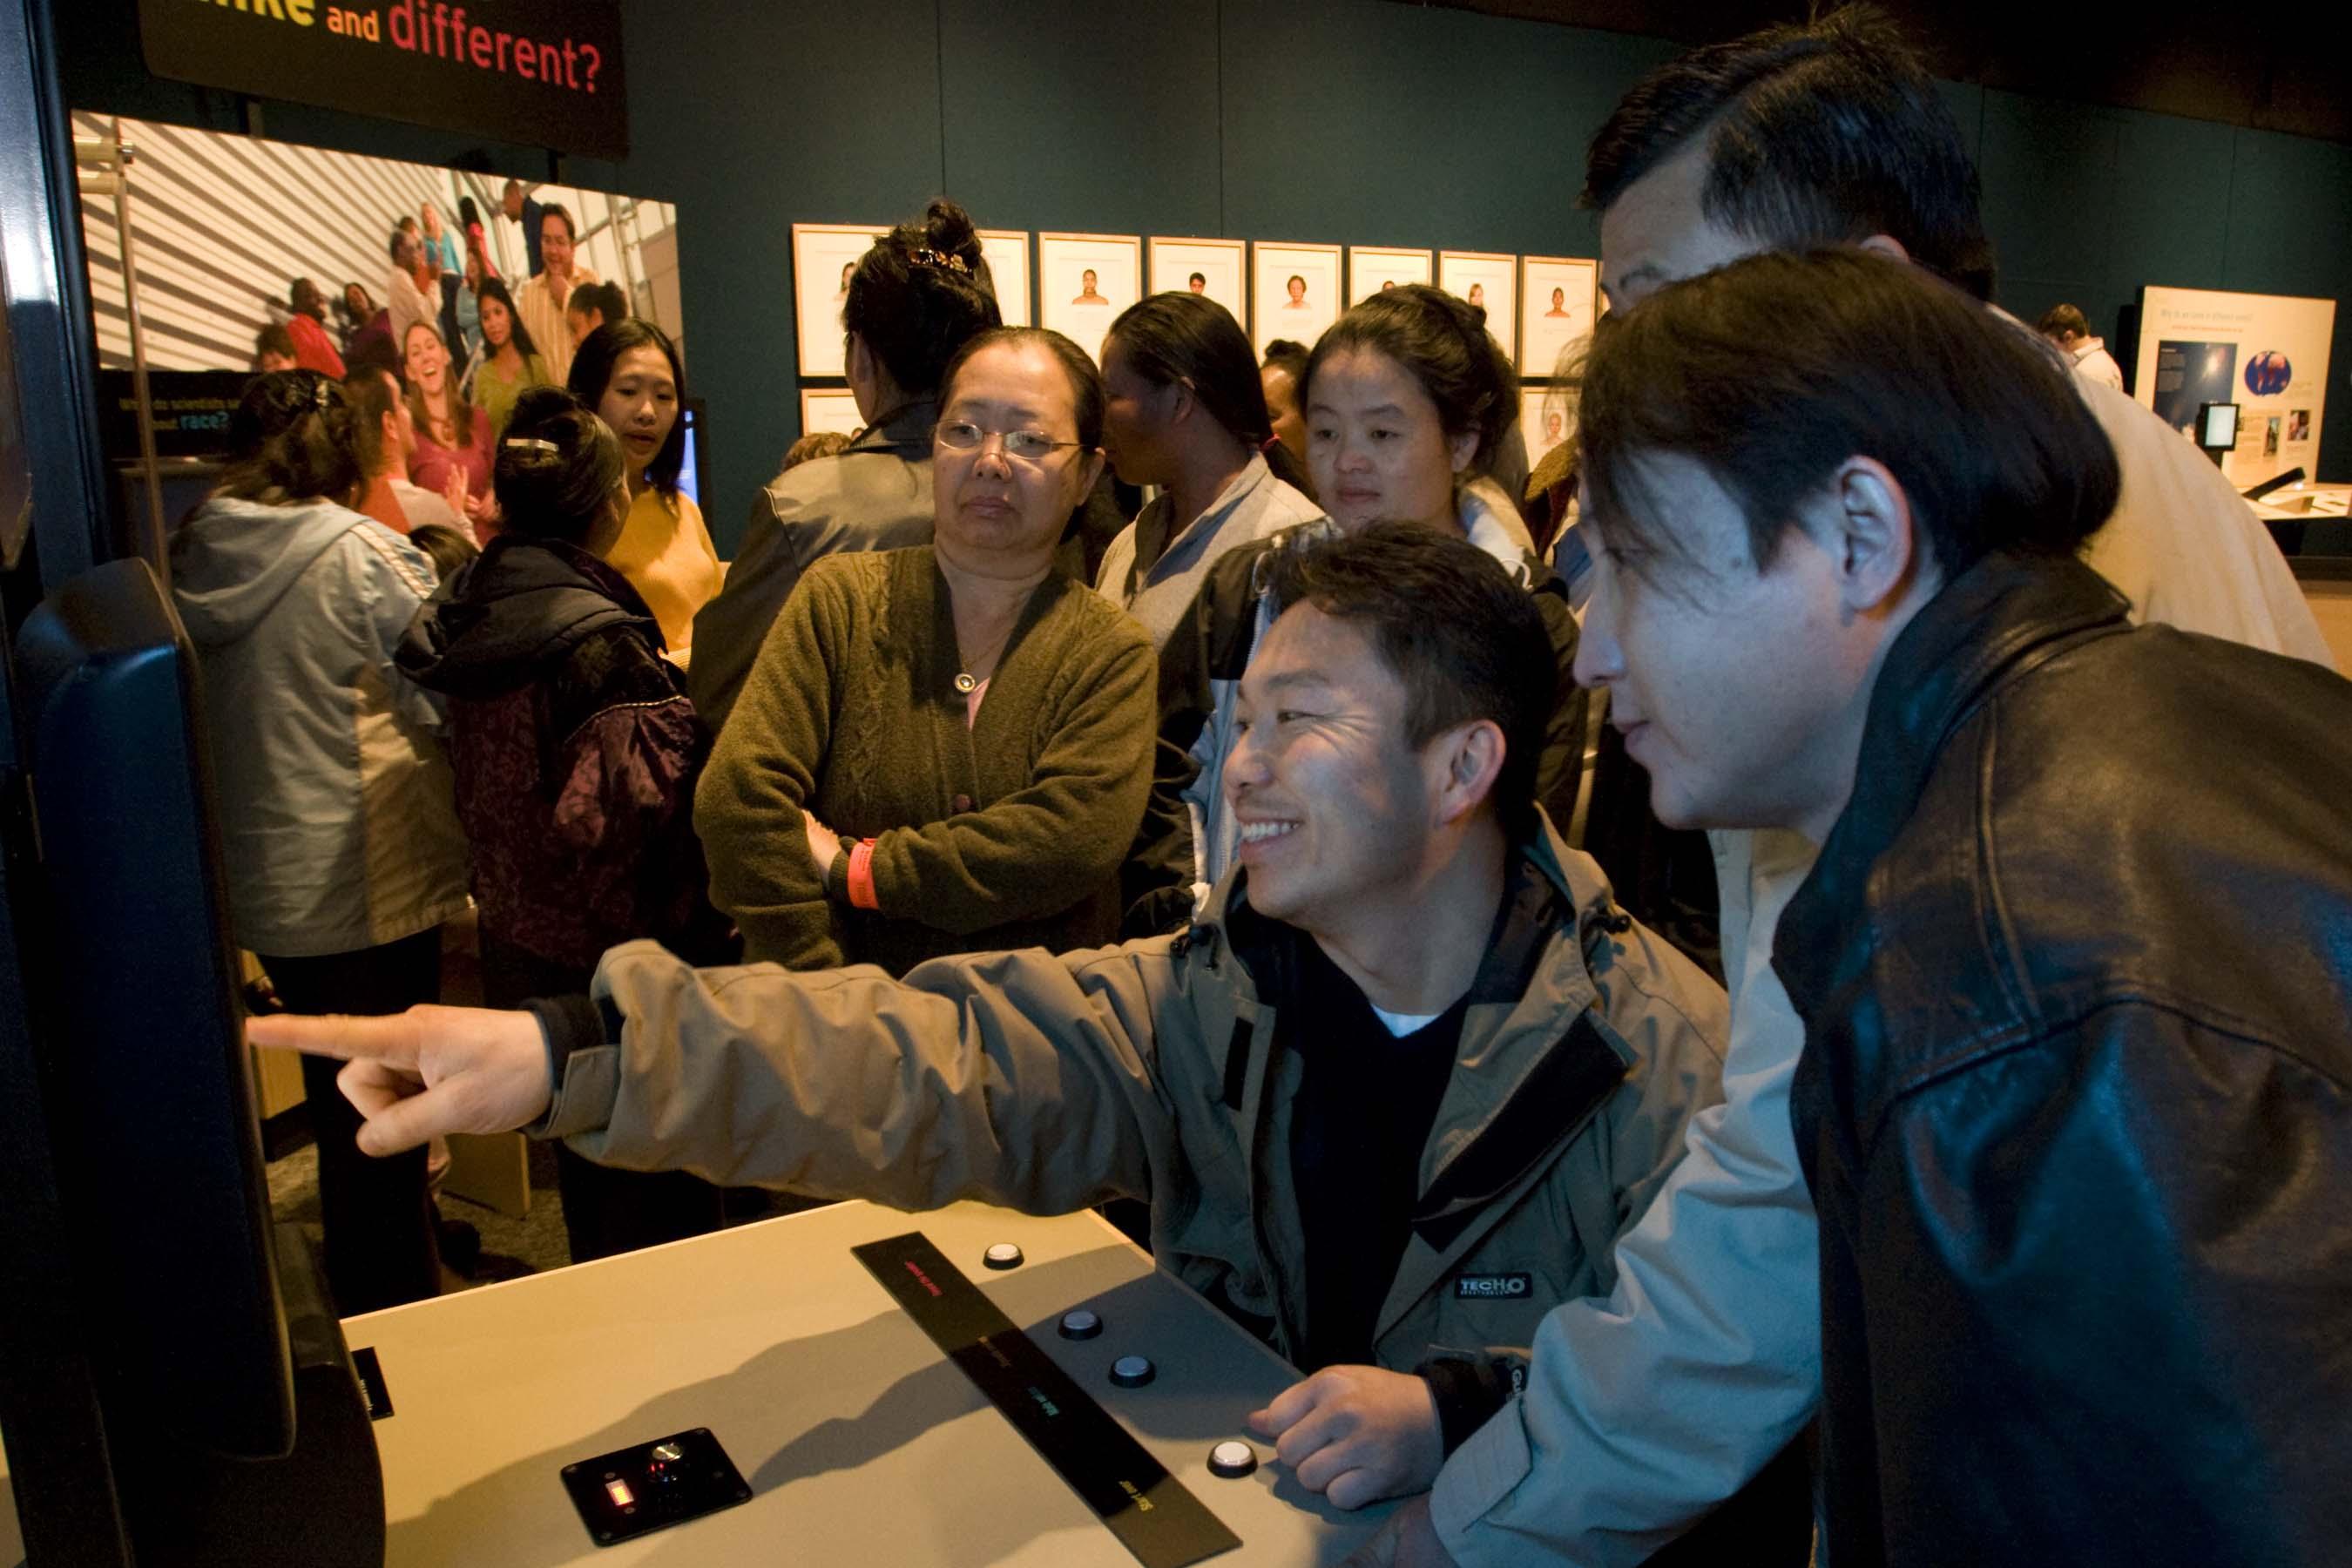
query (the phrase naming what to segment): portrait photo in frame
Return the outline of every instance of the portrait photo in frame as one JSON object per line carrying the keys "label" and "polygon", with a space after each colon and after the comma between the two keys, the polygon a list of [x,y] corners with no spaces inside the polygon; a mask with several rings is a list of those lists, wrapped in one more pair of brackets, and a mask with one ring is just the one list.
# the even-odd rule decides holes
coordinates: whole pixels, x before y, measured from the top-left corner
{"label": "portrait photo in frame", "polygon": [[846,389],[804,388],[800,391],[802,435],[835,432],[854,437],[865,425],[852,393]]}
{"label": "portrait photo in frame", "polygon": [[1446,250],[1439,252],[1437,287],[1486,310],[1486,327],[1515,367],[1517,363],[1517,295],[1518,257],[1507,254]]}
{"label": "portrait photo in frame", "polygon": [[1030,238],[1029,232],[983,229],[977,233],[991,275],[1003,324],[1010,326],[1028,326],[1033,320]]}
{"label": "portrait photo in frame", "polygon": [[1562,354],[1589,336],[1595,321],[1598,263],[1591,259],[1522,257],[1520,371],[1525,378],[1540,381],[1557,377]]}
{"label": "portrait photo in frame", "polygon": [[1248,321],[1246,242],[1236,240],[1152,237],[1149,241],[1150,292],[1199,292],[1224,306],[1246,331]]}
{"label": "portrait photo in frame", "polygon": [[1433,254],[1430,250],[1381,247],[1353,246],[1349,248],[1349,302],[1357,304],[1386,288],[1409,283],[1432,284],[1434,276]]}
{"label": "portrait photo in frame", "polygon": [[804,377],[840,377],[845,374],[844,330],[841,318],[850,271],[889,226],[796,224],[793,226],[793,268],[798,374]]}
{"label": "portrait photo in frame", "polygon": [[1104,337],[1113,319],[1141,297],[1142,284],[1140,237],[1076,234],[1040,233],[1037,252],[1038,323],[1070,338],[1098,363]]}
{"label": "portrait photo in frame", "polygon": [[1521,392],[1520,433],[1530,471],[1573,433],[1577,386],[1564,383],[1542,386],[1524,386]]}
{"label": "portrait photo in frame", "polygon": [[1340,313],[1342,279],[1340,246],[1280,242],[1255,242],[1252,247],[1252,342],[1262,356],[1268,342],[1286,338],[1310,347]]}

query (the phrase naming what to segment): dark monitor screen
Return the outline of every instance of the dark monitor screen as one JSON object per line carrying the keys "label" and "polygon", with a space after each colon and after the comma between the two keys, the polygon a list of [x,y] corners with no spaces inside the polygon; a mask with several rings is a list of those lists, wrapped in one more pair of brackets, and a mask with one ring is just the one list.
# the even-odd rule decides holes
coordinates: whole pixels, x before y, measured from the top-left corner
{"label": "dark monitor screen", "polygon": [[688,398],[682,415],[685,429],[685,453],[679,479],[679,489],[700,508],[705,508],[708,490],[708,448],[704,437],[708,406],[700,398]]}
{"label": "dark monitor screen", "polygon": [[63,584],[26,620],[16,651],[38,814],[58,1008],[47,1100],[58,1182],[111,1430],[156,1430],[208,1452],[263,1459],[287,1453],[295,1437],[293,1379],[241,1013],[193,651],[152,570],[137,559],[111,562]]}

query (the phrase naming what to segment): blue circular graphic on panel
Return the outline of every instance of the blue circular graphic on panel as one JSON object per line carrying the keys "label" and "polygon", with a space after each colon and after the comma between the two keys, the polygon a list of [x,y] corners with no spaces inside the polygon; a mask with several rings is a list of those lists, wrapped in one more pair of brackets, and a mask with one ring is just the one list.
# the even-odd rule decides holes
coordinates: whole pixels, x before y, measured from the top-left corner
{"label": "blue circular graphic on panel", "polygon": [[2248,391],[2254,395],[2273,395],[2285,391],[2291,380],[2292,369],[2288,357],[2275,349],[2256,353],[2248,362],[2242,376]]}

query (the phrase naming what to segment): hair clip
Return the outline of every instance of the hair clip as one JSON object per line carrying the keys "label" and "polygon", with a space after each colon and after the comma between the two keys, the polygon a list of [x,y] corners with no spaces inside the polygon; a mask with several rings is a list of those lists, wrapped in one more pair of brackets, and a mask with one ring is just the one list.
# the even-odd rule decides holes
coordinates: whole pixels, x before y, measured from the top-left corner
{"label": "hair clip", "polygon": [[313,393],[313,401],[316,410],[321,413],[327,412],[332,405],[332,382],[322,376],[314,383]]}
{"label": "hair clip", "polygon": [[916,264],[940,267],[961,274],[967,273],[971,270],[964,258],[958,255],[941,253],[929,247],[919,247],[910,251],[910,258]]}
{"label": "hair clip", "polygon": [[561,449],[555,442],[544,438],[532,437],[509,437],[503,439],[501,445],[508,449],[543,451],[551,454],[560,454]]}

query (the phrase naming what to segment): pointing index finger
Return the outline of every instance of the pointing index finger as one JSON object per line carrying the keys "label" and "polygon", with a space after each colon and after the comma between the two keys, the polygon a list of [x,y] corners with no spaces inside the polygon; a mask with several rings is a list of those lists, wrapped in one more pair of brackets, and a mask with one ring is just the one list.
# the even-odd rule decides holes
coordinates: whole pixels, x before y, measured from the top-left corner
{"label": "pointing index finger", "polygon": [[247,1020],[247,1038],[252,1045],[263,1048],[296,1051],[349,1060],[374,1060],[414,1071],[418,1058],[418,1029],[406,1015],[367,1016],[331,1015],[303,1016],[279,1014],[253,1016]]}

